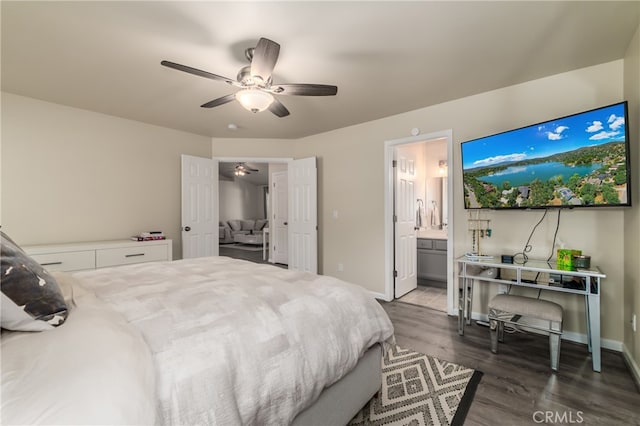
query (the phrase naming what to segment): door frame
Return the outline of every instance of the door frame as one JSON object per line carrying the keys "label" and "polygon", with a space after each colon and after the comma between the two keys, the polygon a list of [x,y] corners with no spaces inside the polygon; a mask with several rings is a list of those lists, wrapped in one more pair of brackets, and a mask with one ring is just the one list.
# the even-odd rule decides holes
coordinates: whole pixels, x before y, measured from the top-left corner
{"label": "door frame", "polygon": [[452,129],[435,132],[397,139],[384,141],[384,206],[385,260],[385,287],[384,300],[389,301],[394,300],[394,251],[395,247],[394,236],[393,209],[394,199],[393,195],[394,187],[394,177],[393,168],[394,148],[399,145],[421,142],[427,143],[431,140],[438,139],[447,139],[448,178],[447,193],[448,224],[447,243],[447,313],[452,316],[457,314],[454,308],[455,295],[453,243],[454,239],[454,206],[453,187],[454,182],[452,174],[453,144],[453,134]]}

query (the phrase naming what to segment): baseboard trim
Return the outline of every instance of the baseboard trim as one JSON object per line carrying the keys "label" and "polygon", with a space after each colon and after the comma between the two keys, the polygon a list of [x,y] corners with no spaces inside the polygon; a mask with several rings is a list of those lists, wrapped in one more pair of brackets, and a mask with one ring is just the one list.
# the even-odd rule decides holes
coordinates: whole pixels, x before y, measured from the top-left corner
{"label": "baseboard trim", "polygon": [[[587,345],[587,336],[581,333],[564,331],[561,338],[564,340]],[[618,352],[623,352],[623,343],[619,341],[608,339],[601,339],[601,348],[606,349],[612,350]],[[474,320],[479,320],[487,322],[488,318],[487,314],[479,314],[474,312],[470,317]]]}
{"label": "baseboard trim", "polygon": [[374,298],[378,299],[388,302],[392,301],[387,299],[385,294],[377,292],[369,291],[369,295],[370,293]]}
{"label": "baseboard trim", "polygon": [[631,372],[638,391],[640,394],[640,368],[633,358],[630,352],[627,348],[623,342],[622,347],[622,351],[623,357],[627,366]]}

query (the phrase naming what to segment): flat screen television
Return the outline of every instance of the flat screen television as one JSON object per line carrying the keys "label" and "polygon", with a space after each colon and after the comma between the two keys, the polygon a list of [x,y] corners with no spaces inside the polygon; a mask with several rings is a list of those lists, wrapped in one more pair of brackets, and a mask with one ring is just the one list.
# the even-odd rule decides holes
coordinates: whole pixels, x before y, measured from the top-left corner
{"label": "flat screen television", "polygon": [[627,101],[607,106],[461,143],[462,168],[464,187],[464,206],[468,209],[515,209],[601,207],[630,206],[630,164]]}

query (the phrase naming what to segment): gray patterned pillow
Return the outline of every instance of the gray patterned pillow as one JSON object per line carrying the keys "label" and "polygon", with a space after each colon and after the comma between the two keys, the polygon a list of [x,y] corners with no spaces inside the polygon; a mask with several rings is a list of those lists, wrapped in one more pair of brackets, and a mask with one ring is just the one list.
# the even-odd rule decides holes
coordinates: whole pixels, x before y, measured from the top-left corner
{"label": "gray patterned pillow", "polygon": [[62,324],[67,319],[68,311],[64,298],[56,281],[43,267],[30,257],[14,242],[0,230],[1,276],[1,325],[4,329],[20,331],[40,331],[49,330]]}

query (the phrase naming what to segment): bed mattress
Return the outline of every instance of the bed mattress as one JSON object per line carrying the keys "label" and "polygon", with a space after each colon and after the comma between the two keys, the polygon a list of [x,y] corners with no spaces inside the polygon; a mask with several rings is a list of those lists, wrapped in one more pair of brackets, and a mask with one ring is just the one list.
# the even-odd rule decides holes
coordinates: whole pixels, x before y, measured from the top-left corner
{"label": "bed mattress", "polygon": [[[33,333],[3,334],[3,423],[18,419],[24,423],[92,423],[89,408],[77,419],[68,413],[73,405],[88,407],[94,395],[87,389],[93,375],[105,382],[104,386],[118,388],[118,383],[106,383],[126,375],[126,369],[136,372],[113,403],[130,400],[127,409],[109,419],[109,424],[138,423],[175,424],[287,424],[315,403],[321,393],[351,372],[368,349],[375,345],[392,339],[394,327],[378,302],[361,287],[330,277],[289,270],[223,257],[211,257],[179,261],[148,263],[80,272],[60,279],[75,281],[77,306],[68,318],[69,324],[45,333],[48,358],[33,354],[29,364],[18,360],[25,347],[32,352],[43,340]],[[74,352],[85,380],[69,382],[62,401],[74,400],[64,410],[47,387],[65,376],[74,377],[73,364],[67,365],[68,371],[54,370],[56,363],[51,354]],[[109,345],[89,343],[100,342],[107,323],[116,324],[128,338],[107,340]],[[29,395],[32,401],[19,404],[5,404],[7,397]],[[94,315],[103,315],[100,328],[88,319]],[[65,346],[58,345],[60,333],[66,333]],[[5,349],[12,355],[5,371]],[[102,391],[97,393],[105,398],[97,404],[111,404]],[[38,373],[30,382],[29,365]],[[110,358],[127,360],[120,363],[104,362]],[[85,342],[74,342],[74,336],[82,336]],[[30,389],[22,389],[22,383],[32,383]],[[372,384],[363,393],[371,393]],[[28,405],[31,414],[23,414]],[[379,374],[375,373],[373,379],[379,381]],[[127,395],[129,389],[138,396]]]}

